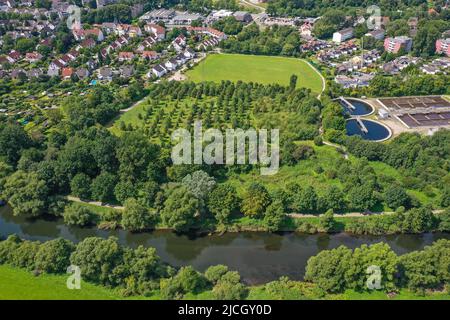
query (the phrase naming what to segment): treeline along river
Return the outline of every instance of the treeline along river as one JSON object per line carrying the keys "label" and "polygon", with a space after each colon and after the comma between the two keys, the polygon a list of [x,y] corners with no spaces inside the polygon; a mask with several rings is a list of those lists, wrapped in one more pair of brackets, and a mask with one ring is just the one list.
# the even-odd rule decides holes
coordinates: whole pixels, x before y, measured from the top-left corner
{"label": "treeline along river", "polygon": [[10,207],[6,206],[0,208],[0,237],[5,238],[13,233],[25,239],[45,241],[60,237],[76,242],[80,241],[87,237],[96,236],[105,238],[109,236],[114,236],[118,238],[120,243],[132,247],[141,245],[155,247],[162,260],[174,266],[191,265],[199,271],[203,271],[211,265],[224,264],[239,272],[247,284],[259,284],[275,280],[282,276],[288,276],[292,279],[301,280],[304,274],[307,260],[321,251],[344,245],[350,248],[358,247],[363,244],[371,244],[379,242],[387,242],[397,254],[401,254],[420,249],[441,238],[450,239],[450,234],[440,233],[429,233],[417,235],[363,236],[358,236],[342,233],[332,235],[326,234],[309,235],[296,233],[275,234],[260,232],[227,233],[223,235],[215,235],[191,237],[187,235],[178,235],[169,231],[156,231],[149,233],[132,233],[122,230],[100,230],[95,227],[89,228],[70,227],[64,224],[62,219],[52,220],[30,220],[14,216]]}

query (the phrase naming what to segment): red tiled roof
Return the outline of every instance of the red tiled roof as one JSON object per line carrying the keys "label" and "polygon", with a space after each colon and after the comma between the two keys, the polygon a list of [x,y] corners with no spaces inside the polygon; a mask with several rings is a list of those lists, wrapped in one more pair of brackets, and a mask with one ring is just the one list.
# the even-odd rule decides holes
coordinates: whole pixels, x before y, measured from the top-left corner
{"label": "red tiled roof", "polygon": [[71,77],[74,71],[73,72],[73,68],[63,68],[62,71],[62,77],[64,78]]}

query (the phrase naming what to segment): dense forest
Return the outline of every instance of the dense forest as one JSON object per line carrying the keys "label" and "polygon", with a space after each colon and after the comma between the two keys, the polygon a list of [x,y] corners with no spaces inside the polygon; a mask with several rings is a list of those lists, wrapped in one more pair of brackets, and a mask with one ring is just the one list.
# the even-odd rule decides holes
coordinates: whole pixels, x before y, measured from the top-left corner
{"label": "dense forest", "polygon": [[[429,1],[425,0],[406,0],[394,1],[384,0],[380,1],[366,0],[322,0],[318,1],[314,0],[302,0],[298,1],[286,0],[271,0],[268,2],[267,13],[271,15],[292,16],[299,16],[303,17],[310,16],[318,16],[322,14],[328,9],[333,8],[344,9],[350,12],[352,11],[361,10],[361,8],[367,8],[372,5],[377,5],[385,12],[394,12],[398,10],[404,10],[409,8],[420,9],[424,11],[428,10],[428,5]],[[444,6],[446,2],[445,0],[441,0],[437,1],[432,1],[438,10]]]}

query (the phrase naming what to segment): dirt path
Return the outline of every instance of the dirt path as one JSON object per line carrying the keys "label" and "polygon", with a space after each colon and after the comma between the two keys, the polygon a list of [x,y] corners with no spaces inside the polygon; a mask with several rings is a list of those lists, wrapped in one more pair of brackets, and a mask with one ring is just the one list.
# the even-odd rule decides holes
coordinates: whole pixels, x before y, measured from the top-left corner
{"label": "dirt path", "polygon": [[325,79],[318,69],[315,67],[308,61],[304,59],[300,59],[303,61],[307,63],[320,77],[322,81],[322,89],[320,93],[317,97],[320,100],[321,97],[326,88],[326,81]]}
{"label": "dirt path", "polygon": [[108,205],[110,204],[104,204],[100,202],[90,201],[86,201],[82,200],[77,197],[71,196],[67,196],[67,199],[70,201],[74,202],[87,204],[99,207],[108,208],[119,210],[123,210],[126,208],[122,206]]}
{"label": "dirt path", "polygon": [[341,146],[327,141],[323,141],[324,144],[335,148],[342,151],[342,153],[345,159],[347,160],[349,159],[349,155],[344,147]]}
{"label": "dirt path", "polygon": [[[334,214],[335,219],[336,218],[357,217],[379,216],[382,215],[391,215],[395,213],[396,212],[370,212],[366,213],[356,212],[350,212],[352,213],[338,214]],[[316,215],[310,214],[300,214],[295,213],[287,215],[291,217],[298,219],[319,217],[323,215],[323,214]],[[433,210],[433,214],[440,214],[444,212],[444,210]]]}

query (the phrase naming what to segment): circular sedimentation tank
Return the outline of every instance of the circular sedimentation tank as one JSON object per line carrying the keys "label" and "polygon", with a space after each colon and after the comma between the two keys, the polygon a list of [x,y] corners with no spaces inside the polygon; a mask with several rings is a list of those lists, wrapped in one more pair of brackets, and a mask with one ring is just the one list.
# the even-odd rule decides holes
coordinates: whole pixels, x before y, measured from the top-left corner
{"label": "circular sedimentation tank", "polygon": [[345,98],[349,103],[353,105],[354,108],[350,108],[345,102],[341,101],[340,102],[340,103],[343,107],[346,113],[347,113],[352,116],[366,116],[371,114],[374,112],[374,108],[369,104],[359,99],[349,98]]}
{"label": "circular sedimentation tank", "polygon": [[375,141],[383,141],[389,139],[392,133],[390,129],[384,125],[378,122],[372,120],[364,119],[360,119],[364,126],[367,130],[367,133],[356,118],[351,119],[347,120],[346,127],[347,135],[352,136],[356,135],[361,136],[364,140]]}

